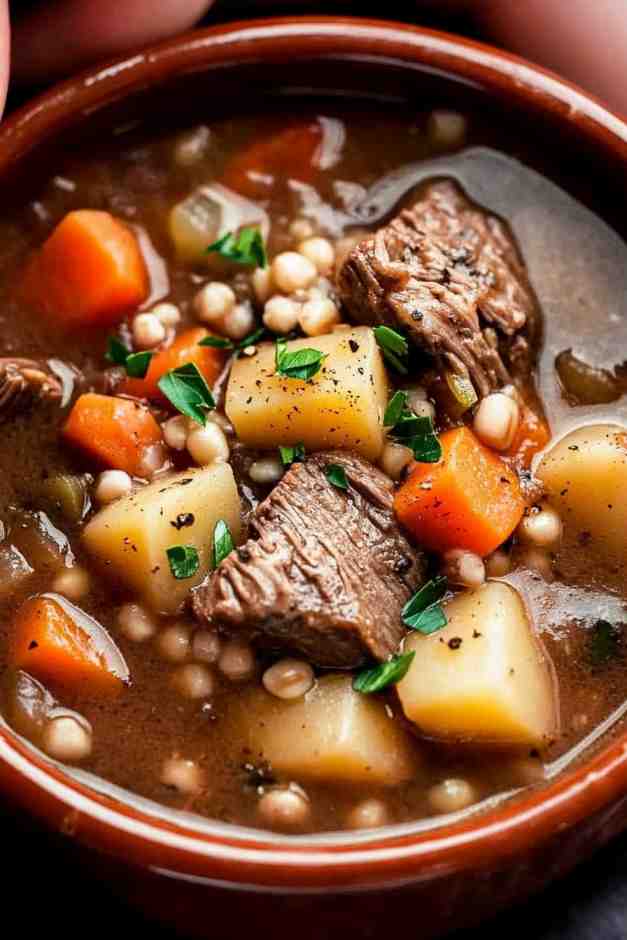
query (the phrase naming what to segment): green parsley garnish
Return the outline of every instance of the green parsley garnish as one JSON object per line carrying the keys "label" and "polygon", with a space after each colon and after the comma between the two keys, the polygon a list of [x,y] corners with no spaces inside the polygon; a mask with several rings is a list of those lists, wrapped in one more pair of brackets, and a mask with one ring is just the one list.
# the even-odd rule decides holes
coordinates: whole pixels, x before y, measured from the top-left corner
{"label": "green parsley garnish", "polygon": [[288,466],[295,462],[302,461],[305,456],[305,448],[302,442],[292,446],[279,446],[279,451],[282,463],[284,466]]}
{"label": "green parsley garnish", "polygon": [[408,374],[407,360],[409,353],[409,348],[406,339],[400,334],[389,327],[380,325],[375,327],[373,331],[377,342],[382,351],[384,357],[400,374]]}
{"label": "green parsley garnish", "polygon": [[215,526],[213,536],[212,559],[212,565],[215,570],[226,557],[230,554],[234,547],[232,536],[229,528],[225,520],[219,519]]}
{"label": "green parsley garnish", "polygon": [[447,587],[447,579],[441,575],[425,583],[404,606],[401,615],[402,620],[405,625],[425,635],[432,634],[447,624],[447,618],[439,602],[445,594]]}
{"label": "green parsley garnish", "polygon": [[106,360],[115,364],[124,366],[128,357],[131,353],[130,349],[126,346],[118,336],[113,335],[108,337],[107,344],[107,350],[105,354]]}
{"label": "green parsley garnish", "polygon": [[605,620],[600,619],[594,625],[591,631],[590,637],[589,652],[590,660],[593,666],[599,666],[604,664],[618,655],[620,639],[620,631],[612,624]]}
{"label": "green parsley garnish", "polygon": [[[429,416],[417,416],[403,405],[400,416],[390,431],[390,437],[397,442],[402,444],[412,450],[417,461],[428,463],[434,463],[440,460],[442,455],[441,445],[433,427],[433,422]],[[388,406],[384,420],[393,405],[395,412],[398,407],[396,394]]]}
{"label": "green parsley garnish", "polygon": [[265,327],[260,327],[236,344],[231,340],[227,338],[210,335],[203,338],[198,344],[200,346],[226,349],[238,352],[254,344],[263,337],[266,332]]}
{"label": "green parsley garnish", "polygon": [[206,412],[215,409],[215,402],[212,394],[205,380],[194,363],[187,363],[162,375],[158,383],[158,387],[165,396],[178,411],[203,426],[206,424]]}
{"label": "green parsley garnish", "polygon": [[176,545],[167,549],[166,553],[172,575],[178,580],[186,579],[192,577],[198,570],[200,565],[198,552],[194,546],[184,545]]}
{"label": "green parsley garnish", "polygon": [[368,694],[380,691],[399,682],[406,674],[415,655],[414,651],[398,655],[388,661],[370,669],[361,672],[353,679],[353,687],[356,691]]}
{"label": "green parsley garnish", "polygon": [[141,379],[145,377],[148,371],[153,354],[151,351],[142,351],[140,352],[132,353],[127,357],[125,365],[127,373],[130,377]]}
{"label": "green parsley garnish", "polygon": [[299,379],[307,381],[313,377],[320,369],[326,354],[312,348],[301,348],[292,352],[288,351],[285,339],[276,339],[275,363],[276,373],[285,377]]}
{"label": "green parsley garnish", "polygon": [[406,408],[407,396],[407,392],[398,390],[389,401],[384,414],[384,418],[383,422],[385,427],[393,427],[399,422],[404,412],[409,411]]}
{"label": "green parsley garnish", "polygon": [[263,238],[259,229],[254,227],[245,227],[236,232],[228,232],[207,248],[208,253],[214,252],[218,253],[223,257],[238,264],[255,267],[266,268],[268,263]]}
{"label": "green parsley garnish", "polygon": [[109,336],[107,343],[107,350],[105,357],[108,361],[125,367],[127,373],[130,377],[137,378],[144,378],[148,370],[153,353],[149,351],[131,352],[118,336]]}
{"label": "green parsley garnish", "polygon": [[325,474],[329,482],[339,489],[348,490],[348,483],[344,467],[338,464],[327,464],[325,468]]}

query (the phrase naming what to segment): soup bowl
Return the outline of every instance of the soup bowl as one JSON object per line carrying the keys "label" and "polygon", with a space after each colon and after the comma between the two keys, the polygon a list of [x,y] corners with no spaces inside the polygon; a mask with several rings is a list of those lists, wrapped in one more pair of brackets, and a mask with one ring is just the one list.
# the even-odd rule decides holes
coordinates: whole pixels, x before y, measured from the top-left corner
{"label": "soup bowl", "polygon": [[[0,788],[7,799],[64,836],[123,893],[150,915],[174,923],[183,934],[236,938],[253,926],[259,936],[283,937],[297,928],[302,938],[346,934],[364,936],[419,920],[421,935],[428,938],[476,921],[527,895],[565,872],[627,825],[627,731],[614,730],[540,787],[487,802],[469,813],[371,831],[289,837],[208,821],[189,813],[175,813],[50,761],[3,725],[0,729]],[[551,74],[503,52],[453,36],[389,23],[355,19],[303,17],[227,24],[185,36],[94,69],[56,87],[11,116],[0,128],[0,187],[25,186],[39,174],[51,151],[72,148],[85,132],[102,133],[125,122],[153,122],[170,110],[182,120],[202,101],[251,105],[252,88],[256,99],[302,95],[345,97],[362,103],[413,100],[479,106],[498,120],[507,114],[538,137],[569,156],[569,180],[582,183],[581,196],[611,222],[621,216],[620,190],[627,176],[627,124],[588,95]]]}

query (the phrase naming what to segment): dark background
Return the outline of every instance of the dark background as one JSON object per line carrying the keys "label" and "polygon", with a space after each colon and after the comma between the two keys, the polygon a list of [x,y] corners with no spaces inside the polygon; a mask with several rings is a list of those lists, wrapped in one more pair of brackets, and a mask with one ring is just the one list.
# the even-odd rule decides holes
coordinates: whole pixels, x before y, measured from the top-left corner
{"label": "dark background", "polygon": [[[44,930],[67,940],[84,940],[85,936],[113,935],[121,930],[126,937],[174,940],[176,932],[150,923],[111,893],[111,888],[76,863],[70,846],[60,837],[40,829],[37,825],[0,807],[0,845],[4,862],[2,879],[3,935],[11,929],[29,939]],[[463,931],[448,940],[495,940],[504,937],[538,940],[627,940],[627,837],[618,839],[575,872],[517,909],[512,909],[474,931]],[[337,14],[382,15],[381,4],[367,2],[277,3],[249,0],[218,0],[207,23],[245,18],[253,15],[333,12]],[[480,38],[470,17],[431,10],[420,11],[419,23]],[[384,9],[385,18],[417,23],[413,0],[387,0]],[[8,108],[15,107],[35,90],[12,89]],[[251,924],[251,936],[267,940],[259,924]],[[11,4],[12,13],[34,5],[26,0]],[[420,914],[417,910],[415,933],[420,931]]]}

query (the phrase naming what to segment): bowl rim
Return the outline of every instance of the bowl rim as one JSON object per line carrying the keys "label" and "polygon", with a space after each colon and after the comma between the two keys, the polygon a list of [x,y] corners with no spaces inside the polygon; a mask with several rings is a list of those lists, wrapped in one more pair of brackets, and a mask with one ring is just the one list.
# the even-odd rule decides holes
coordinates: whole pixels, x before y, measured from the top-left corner
{"label": "bowl rim", "polygon": [[[324,838],[280,836],[218,824],[205,823],[201,832],[186,815],[175,822],[94,789],[42,756],[4,726],[0,726],[0,789],[37,816],[73,835],[78,841],[160,874],[204,883],[265,891],[343,891],[404,884],[465,870],[498,865],[541,844],[551,836],[605,810],[627,794],[627,730],[574,769],[568,770],[544,787],[427,831],[412,831],[412,825],[361,833],[328,833]],[[95,111],[138,90],[185,73],[227,65],[234,67],[253,62],[289,62],[296,54],[316,58],[363,59],[452,76],[494,96],[507,96],[530,112],[548,114],[627,167],[627,123],[591,95],[551,73],[510,54],[475,41],[427,29],[382,20],[328,16],[295,16],[221,23],[92,68],[50,89],[11,115],[0,127],[0,176],[11,169],[25,154]]]}

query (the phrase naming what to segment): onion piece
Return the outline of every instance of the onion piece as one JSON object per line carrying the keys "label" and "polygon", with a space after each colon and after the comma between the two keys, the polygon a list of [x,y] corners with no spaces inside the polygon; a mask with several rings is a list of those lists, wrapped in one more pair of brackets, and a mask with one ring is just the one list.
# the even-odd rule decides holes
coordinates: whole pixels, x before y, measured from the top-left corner
{"label": "onion piece", "polygon": [[478,400],[477,394],[471,381],[468,377],[446,370],[445,377],[447,385],[455,399],[460,406],[465,411],[472,407]]}

